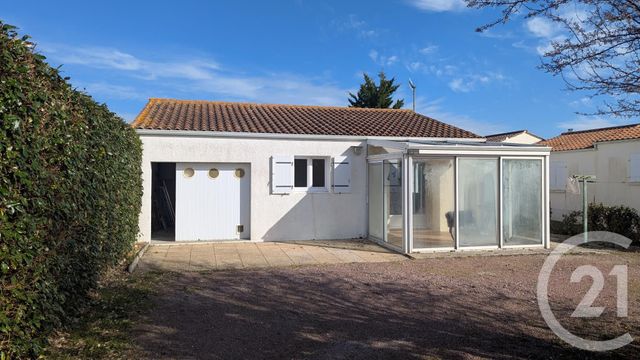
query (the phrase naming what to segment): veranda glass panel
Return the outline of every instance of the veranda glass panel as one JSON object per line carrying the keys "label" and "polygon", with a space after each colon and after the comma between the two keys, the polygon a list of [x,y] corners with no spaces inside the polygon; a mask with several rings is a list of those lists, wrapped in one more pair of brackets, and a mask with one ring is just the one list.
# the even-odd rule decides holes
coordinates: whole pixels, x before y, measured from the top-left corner
{"label": "veranda glass panel", "polygon": [[371,163],[368,165],[369,176],[369,197],[369,236],[381,240],[384,238],[383,233],[383,190],[382,163]]}
{"label": "veranda glass panel", "polygon": [[455,233],[454,223],[455,219],[455,194],[454,171],[454,158],[448,159],[436,159],[414,160],[413,219],[413,249],[430,248],[455,247],[454,237]]}
{"label": "veranda glass panel", "polygon": [[459,239],[461,247],[498,245],[499,241],[498,232],[498,159],[460,158],[459,163],[458,187],[459,199]]}
{"label": "veranda glass panel", "polygon": [[385,232],[384,241],[391,245],[401,248],[403,247],[403,229],[402,206],[402,163],[398,160],[384,161],[383,177],[384,189],[384,210]]}
{"label": "veranda glass panel", "polygon": [[502,182],[503,192],[503,239],[504,245],[525,245],[542,244],[542,215],[541,211],[542,201],[542,161],[533,159],[503,159],[503,166]]}

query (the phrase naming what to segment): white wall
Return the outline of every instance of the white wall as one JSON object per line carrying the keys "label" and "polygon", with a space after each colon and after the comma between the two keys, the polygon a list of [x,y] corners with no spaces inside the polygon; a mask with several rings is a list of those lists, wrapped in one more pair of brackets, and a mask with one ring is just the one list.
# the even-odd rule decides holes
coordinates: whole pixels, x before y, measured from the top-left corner
{"label": "white wall", "polygon": [[[367,232],[366,175],[366,142],[355,141],[262,139],[140,135],[143,145],[143,160],[142,165],[144,190],[140,220],[140,240],[149,241],[151,234],[151,162],[210,162],[246,163],[250,164],[251,180],[251,232],[250,239],[256,241],[328,239],[339,239],[365,237]],[[351,193],[345,194],[293,192],[287,195],[270,195],[270,159],[272,155],[317,156],[348,156],[352,161]],[[363,151],[359,156],[352,153],[351,146],[363,146]]]}
{"label": "white wall", "polygon": [[542,140],[538,138],[527,133],[521,133],[509,138],[506,139],[502,141],[506,143],[525,144],[535,144]]}
{"label": "white wall", "polygon": [[[588,184],[588,201],[608,205],[622,205],[632,207],[640,211],[640,183],[629,183],[628,178],[628,172],[629,156],[633,153],[640,153],[640,140],[633,140],[629,141],[619,141],[598,143],[595,149],[552,152],[550,161],[565,161],[567,165],[567,173],[569,177],[574,174],[587,175],[597,175],[597,184]],[[572,211],[582,209],[582,194],[570,194],[565,191],[552,191],[550,195],[550,202],[553,220],[561,220],[562,216]]]}

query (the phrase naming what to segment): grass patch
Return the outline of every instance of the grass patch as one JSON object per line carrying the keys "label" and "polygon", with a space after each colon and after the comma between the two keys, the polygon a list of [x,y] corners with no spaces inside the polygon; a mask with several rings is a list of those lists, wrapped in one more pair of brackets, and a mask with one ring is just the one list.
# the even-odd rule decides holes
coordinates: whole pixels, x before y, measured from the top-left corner
{"label": "grass patch", "polygon": [[133,276],[119,269],[110,271],[101,281],[99,288],[92,293],[90,303],[77,318],[73,319],[68,326],[52,335],[49,340],[49,346],[45,353],[45,358],[54,359],[101,359],[136,358],[136,350],[131,334],[132,326],[142,313],[149,310],[149,298],[155,293],[161,274],[157,273],[147,273]]}

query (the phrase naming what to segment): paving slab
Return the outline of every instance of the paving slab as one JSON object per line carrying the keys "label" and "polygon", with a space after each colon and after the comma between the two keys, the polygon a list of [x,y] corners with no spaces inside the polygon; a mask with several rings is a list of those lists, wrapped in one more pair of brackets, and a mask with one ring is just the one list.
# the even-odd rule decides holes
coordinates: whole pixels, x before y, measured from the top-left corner
{"label": "paving slab", "polygon": [[293,266],[357,262],[375,262],[398,261],[407,260],[405,256],[393,252],[374,243],[360,240],[324,240],[321,241],[261,242],[226,242],[178,243],[164,244],[152,243],[147,251],[140,261],[139,267],[140,271],[202,271]]}

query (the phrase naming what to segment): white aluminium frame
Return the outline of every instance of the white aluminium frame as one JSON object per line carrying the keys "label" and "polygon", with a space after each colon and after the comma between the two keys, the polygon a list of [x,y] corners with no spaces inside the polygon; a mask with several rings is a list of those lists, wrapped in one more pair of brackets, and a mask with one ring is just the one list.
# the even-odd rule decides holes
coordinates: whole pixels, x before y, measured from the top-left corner
{"label": "white aluminium frame", "polygon": [[[403,198],[408,203],[404,206],[405,232],[407,238],[405,242],[406,253],[417,252],[441,252],[496,249],[533,248],[543,247],[548,248],[550,242],[548,208],[549,208],[547,191],[549,187],[548,180],[548,160],[549,156],[538,156],[516,155],[500,156],[493,154],[440,154],[411,154],[407,156],[407,169],[404,173],[407,180],[407,190]],[[454,193],[455,213],[454,235],[455,239],[453,247],[431,248],[414,248],[413,223],[414,223],[413,204],[411,195],[415,186],[415,179],[413,166],[414,162],[425,159],[436,159],[439,158],[454,159]],[[460,246],[459,213],[459,191],[459,159],[491,159],[497,161],[497,215],[497,230],[498,240],[496,245]],[[503,190],[504,160],[536,160],[541,162],[541,179],[542,183],[540,216],[541,242],[537,244],[513,245],[506,245],[504,241],[504,212],[503,206],[504,199]]]}
{"label": "white aluminium frame", "polygon": [[[515,151],[500,151],[490,148],[482,148],[477,151],[453,147],[445,151],[445,149],[409,149],[393,153],[373,155],[368,157],[367,164],[378,163],[382,166],[382,187],[381,191],[384,192],[384,163],[391,160],[400,161],[403,167],[402,174],[402,201],[403,245],[401,249],[384,241],[387,233],[384,205],[381,214],[383,236],[382,240],[370,235],[371,239],[388,248],[406,253],[417,252],[442,252],[475,250],[550,247],[549,185],[549,153],[546,149],[523,151],[519,149]],[[454,247],[430,248],[414,248],[413,226],[414,222],[413,205],[413,191],[415,186],[414,161],[435,158],[448,158],[454,160],[454,204],[455,209],[454,240]],[[493,159],[498,161],[497,172],[497,180],[498,192],[497,196],[498,216],[497,222],[498,240],[496,245],[466,246],[460,246],[459,215],[459,159]],[[508,159],[537,160],[541,161],[541,179],[542,183],[541,206],[541,218],[542,241],[538,244],[512,245],[505,245],[503,229],[504,220],[503,205],[504,198],[503,193],[503,161]],[[385,205],[383,192],[383,203]]]}
{"label": "white aluminium frame", "polygon": [[[331,157],[325,156],[312,156],[302,155],[300,156],[294,156],[294,186],[292,189],[293,192],[322,193],[328,193],[329,191],[331,179],[331,173],[332,173],[330,169]],[[306,160],[307,186],[303,187],[295,187],[295,160]],[[324,187],[313,187],[313,160],[324,160]]]}
{"label": "white aluminium frame", "polygon": [[[485,154],[470,154],[465,156],[461,155],[456,156],[456,176],[455,180],[456,184],[455,188],[456,192],[455,196],[456,202],[456,250],[460,251],[471,250],[493,250],[501,248],[501,242],[500,238],[501,230],[501,211],[502,211],[500,191],[502,185],[501,176],[501,158],[500,156]],[[459,159],[494,160],[497,162],[497,186],[498,188],[496,194],[497,209],[496,228],[498,235],[497,244],[493,245],[463,246],[460,245],[459,230],[459,211],[460,207],[459,200],[460,200],[459,193]]]}
{"label": "white aluminium frame", "polygon": [[[545,217],[545,193],[544,189],[545,169],[545,157],[520,156],[522,157],[506,156],[500,158],[500,173],[501,177],[500,182],[500,188],[499,192],[500,196],[500,216],[499,220],[500,226],[500,247],[508,249],[511,248],[531,248],[540,247],[545,245],[547,236],[546,237],[545,229],[546,223],[550,220]],[[541,241],[537,244],[511,245],[504,245],[504,220],[503,207],[504,203],[503,192],[503,185],[502,180],[504,160],[536,160],[540,161],[540,167],[541,171],[540,176],[540,180],[543,182],[541,188],[541,199],[540,218],[541,222],[540,227]]]}
{"label": "white aluminium frame", "polygon": [[[384,158],[367,161],[367,168],[368,186],[370,186],[369,171],[369,165],[374,164],[380,164],[381,168],[381,186],[380,190],[382,194],[382,209],[380,216],[380,220],[382,224],[382,239],[369,234],[368,238],[383,246],[395,251],[405,253],[409,253],[409,248],[406,247],[406,225],[407,221],[406,208],[407,203],[405,199],[406,195],[406,177],[405,163],[407,160],[407,156],[402,156],[402,154],[393,154],[393,156],[384,156]],[[399,247],[387,242],[387,222],[385,216],[385,212],[386,202],[384,194],[385,180],[385,162],[389,162],[391,161],[395,161],[403,167],[401,175],[402,179],[401,187],[402,201],[402,219],[401,221],[403,225],[402,234],[402,246]],[[369,213],[371,206],[370,200],[368,195],[369,187],[367,193],[368,204],[367,209],[367,219],[369,219]],[[368,222],[367,232],[369,231],[370,223]]]}
{"label": "white aluminium frame", "polygon": [[[414,176],[410,176],[409,187],[409,202],[408,211],[412,212],[409,218],[409,233],[408,252],[448,252],[455,251],[457,247],[457,193],[456,189],[457,169],[457,157],[453,155],[449,156],[440,154],[438,155],[432,155],[420,154],[418,155],[409,156],[411,169],[410,174]],[[454,216],[456,217],[454,229],[455,229],[454,236],[454,246],[448,247],[414,248],[414,235],[413,222],[414,218],[413,209],[413,194],[415,186],[415,177],[413,166],[415,162],[431,159],[444,159],[453,160],[454,170],[454,177],[453,175],[454,183]]]}

